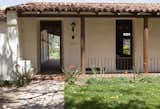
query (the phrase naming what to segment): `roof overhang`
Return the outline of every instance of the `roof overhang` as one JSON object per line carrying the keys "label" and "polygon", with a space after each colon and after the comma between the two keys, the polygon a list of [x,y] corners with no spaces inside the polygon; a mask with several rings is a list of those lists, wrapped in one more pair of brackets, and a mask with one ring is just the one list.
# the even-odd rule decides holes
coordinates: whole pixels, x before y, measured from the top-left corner
{"label": "roof overhang", "polygon": [[142,17],[146,16],[153,17],[160,17],[160,4],[155,3],[157,4],[137,3],[67,3],[49,2],[33,2],[35,3],[31,3],[23,4],[6,8],[6,12],[9,11],[15,11],[17,12],[19,17],[42,17],[65,16],[72,17],[70,16],[77,17],[81,16],[92,17],[104,17],[108,16],[115,17]]}

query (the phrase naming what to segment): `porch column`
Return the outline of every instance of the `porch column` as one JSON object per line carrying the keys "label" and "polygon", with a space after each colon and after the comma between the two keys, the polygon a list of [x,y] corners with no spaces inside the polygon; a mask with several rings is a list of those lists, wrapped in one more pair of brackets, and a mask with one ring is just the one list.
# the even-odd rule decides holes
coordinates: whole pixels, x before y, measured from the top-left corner
{"label": "porch column", "polygon": [[85,17],[82,16],[81,19],[81,43],[80,41],[81,45],[81,70],[84,75],[86,72],[86,56],[85,43]]}
{"label": "porch column", "polygon": [[149,34],[148,25],[148,18],[146,17],[144,17],[144,27],[143,40],[143,65],[144,73],[147,74],[148,72],[148,43],[149,39],[148,41]]}
{"label": "porch column", "polygon": [[5,55],[7,63],[6,65],[7,65],[6,71],[7,77],[6,75],[5,79],[9,80],[16,79],[14,78],[15,74],[13,74],[13,72],[15,63],[16,65],[20,56],[19,43],[19,39],[18,24],[18,20],[17,13],[13,11],[8,11],[6,15],[7,17],[7,30],[6,41],[5,43],[7,44],[6,51],[7,51]]}

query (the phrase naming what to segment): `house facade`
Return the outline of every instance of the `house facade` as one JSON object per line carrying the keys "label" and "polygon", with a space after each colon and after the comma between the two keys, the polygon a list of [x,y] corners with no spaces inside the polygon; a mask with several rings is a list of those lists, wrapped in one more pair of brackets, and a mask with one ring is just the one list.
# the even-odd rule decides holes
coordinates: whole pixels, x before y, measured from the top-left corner
{"label": "house facade", "polygon": [[[6,20],[1,21],[0,29],[1,49],[1,59],[0,64],[1,68],[0,71],[2,79],[10,78],[12,74],[14,65],[18,63],[20,59],[22,64],[27,63],[28,66],[32,66],[35,70],[35,72],[41,72],[43,67],[43,63],[49,60],[50,54],[49,50],[50,50],[49,44],[52,37],[57,37],[59,47],[59,66],[62,71],[67,71],[70,65],[74,65],[80,68],[83,73],[89,72],[93,69],[107,73],[122,72],[126,71],[131,72],[160,72],[160,35],[160,31],[159,27],[160,23],[160,4],[130,4],[124,3],[120,4],[104,3],[52,3],[30,3],[9,7],[5,9]],[[47,65],[51,67],[57,61],[53,61],[50,65],[46,64],[44,68],[48,69]]]}

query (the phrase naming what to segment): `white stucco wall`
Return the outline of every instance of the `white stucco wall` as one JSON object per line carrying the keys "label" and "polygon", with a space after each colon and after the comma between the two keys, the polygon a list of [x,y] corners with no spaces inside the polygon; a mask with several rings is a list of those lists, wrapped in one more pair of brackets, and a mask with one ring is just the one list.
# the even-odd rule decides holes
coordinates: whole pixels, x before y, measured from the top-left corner
{"label": "white stucco wall", "polygon": [[6,51],[5,51],[7,47],[6,42],[7,38],[6,40],[6,22],[2,21],[0,21],[0,80],[4,80],[3,79],[8,77],[6,76],[8,67],[7,68],[8,64],[7,66],[7,60]]}
{"label": "white stucco wall", "polygon": [[6,17],[7,15],[7,19],[6,22],[0,22],[0,42],[1,40],[0,47],[0,80],[11,80],[15,79],[15,75],[16,77],[14,70],[15,67],[13,67],[17,64],[19,57],[19,41],[18,22],[18,18],[16,12],[12,11],[8,12],[7,11]]}
{"label": "white stucco wall", "polygon": [[[38,72],[40,69],[40,20],[58,20],[62,21],[62,34],[63,40],[62,38],[63,54],[63,66],[65,70],[68,70],[69,65],[74,65],[80,68],[80,18],[18,18],[15,12],[8,12],[7,15],[7,22],[0,22],[0,42],[1,40],[0,47],[0,80],[5,79],[10,79],[11,74],[13,70],[13,66],[19,59],[26,60],[31,60],[32,65],[35,69],[35,72]],[[91,65],[95,66],[106,67],[106,70],[110,72],[117,72],[115,67],[116,65],[116,24],[116,20],[123,19],[129,19],[133,21],[133,59],[135,67],[140,71],[143,71],[143,18],[86,18],[85,21],[86,48],[87,62],[87,66]],[[160,48],[159,50],[160,45],[159,40],[160,42],[160,18],[149,18],[149,49],[148,47],[149,53],[149,72],[160,72]],[[75,30],[75,39],[72,39],[72,32],[71,25],[72,21],[76,23]]]}
{"label": "white stucco wall", "polygon": [[151,71],[160,71],[160,18],[150,18],[149,21],[149,56],[150,60],[149,61],[150,65],[149,67]]}
{"label": "white stucco wall", "polygon": [[133,22],[133,60],[134,58],[133,62],[134,60],[135,69],[142,72],[143,70],[143,19],[141,18],[137,19],[134,19]]}
{"label": "white stucco wall", "polygon": [[6,35],[6,22],[4,21],[0,21],[0,33],[5,33]]}
{"label": "white stucco wall", "polygon": [[86,49],[87,57],[88,63],[87,61],[87,66],[94,67],[111,67],[108,69],[113,70],[114,70],[115,66],[115,58],[116,54],[115,47],[116,44],[115,39],[116,39],[115,36],[115,21],[114,19],[102,18],[86,18]]}
{"label": "white stucco wall", "polygon": [[[80,68],[80,18],[17,18],[17,17],[15,12],[11,12],[7,14],[7,22],[0,22],[0,42],[1,40],[0,47],[0,79],[10,79],[10,76],[13,70],[13,65],[16,63],[17,59],[27,60],[31,60],[32,66],[35,68],[35,72],[38,72],[40,69],[40,20],[58,20],[62,21],[62,34],[63,40],[62,38],[63,54],[63,66],[65,70],[68,70],[69,65],[75,65]],[[86,30],[85,36],[86,34],[86,46],[87,62],[87,66],[92,64],[95,66],[106,67],[106,70],[110,72],[116,72],[115,66],[116,66],[116,25],[116,20],[123,19],[127,19],[125,18],[86,18],[85,21]],[[160,48],[159,50],[160,45],[159,40],[160,42],[160,33],[159,28],[160,22],[160,18],[149,18],[149,72],[155,72],[160,71]],[[143,18],[127,18],[133,21],[133,59],[135,67],[140,71],[143,71]],[[71,25],[72,21],[76,23],[75,32],[75,39],[72,39],[72,32]],[[19,51],[20,48],[20,53]]]}
{"label": "white stucco wall", "polygon": [[[22,50],[21,57],[23,59],[31,60],[32,62],[32,64],[36,71],[39,71],[40,69],[40,41],[40,21],[43,20],[61,20],[62,22],[62,34],[63,40],[62,38],[63,52],[63,63],[64,69],[68,70],[69,65],[73,64],[78,67],[80,66],[80,26],[79,28],[80,23],[80,19],[78,18],[20,18],[21,23],[19,24],[21,27],[20,32],[21,30],[20,36],[22,40],[21,43]],[[72,39],[71,23],[74,22],[76,23],[75,34],[75,39]]]}
{"label": "white stucco wall", "polygon": [[[87,61],[87,66],[96,66],[105,67],[107,71],[116,72],[116,52],[116,20],[125,19],[129,19],[133,21],[133,61],[135,70],[142,71],[143,71],[143,19],[141,18],[86,18],[86,43]],[[149,71],[151,72],[155,72],[160,71],[160,48],[159,50],[160,45],[159,40],[160,42],[160,33],[159,29],[160,19],[158,18],[150,18],[149,21]]]}
{"label": "white stucco wall", "polygon": [[[63,21],[63,28],[62,26],[63,30],[62,28],[63,32],[63,42],[64,58],[64,69],[67,70],[68,70],[68,69],[70,65],[74,65],[79,68],[80,68],[80,53],[81,55],[80,50],[80,19],[78,18],[64,18]],[[72,34],[71,23],[74,22],[76,23],[75,30],[75,39],[72,39]]]}
{"label": "white stucco wall", "polygon": [[32,62],[33,67],[34,67],[36,72],[37,72],[38,60],[38,51],[37,46],[38,40],[37,36],[38,38],[37,34],[38,36],[37,30],[38,32],[38,25],[37,21],[33,19],[25,20],[19,19],[22,21],[19,24],[21,28],[20,31],[21,47],[21,59],[24,60],[31,60]]}
{"label": "white stucco wall", "polygon": [[[80,18],[20,18],[20,22],[19,26],[21,26],[20,33],[21,43],[21,47],[24,49],[21,49],[22,53],[21,54],[22,59],[26,59],[31,60],[33,65],[38,72],[39,70],[40,57],[39,54],[39,46],[40,48],[39,42],[40,32],[39,34],[40,29],[39,28],[41,19],[42,20],[60,20],[62,21],[63,47],[63,54],[64,52],[63,59],[63,65],[65,69],[67,69],[69,65],[73,64],[77,66],[80,66]],[[97,58],[96,62],[87,63],[87,65],[94,63],[101,65],[106,65],[108,66],[110,71],[116,71],[115,66],[116,52],[115,48],[116,42],[116,36],[115,25],[116,27],[115,21],[119,19],[126,19],[126,18],[90,18],[86,18],[85,22],[86,26],[86,45],[87,61],[92,58],[95,57]],[[141,18],[128,18],[127,19],[131,19],[133,22],[133,60],[137,69],[138,69],[143,72],[143,19]],[[160,35],[159,27],[160,21],[160,19],[154,18],[150,18],[149,21],[149,58],[158,58],[160,55],[160,49],[159,51],[160,43],[157,42],[160,40],[159,34]],[[72,37],[72,33],[70,24],[73,22],[77,23],[76,24],[75,33],[75,38],[73,41]],[[156,69],[160,71],[160,70],[157,65],[157,68],[153,68],[153,63],[154,62],[150,62],[149,65],[149,70],[151,71]],[[158,65],[160,64],[155,64]]]}

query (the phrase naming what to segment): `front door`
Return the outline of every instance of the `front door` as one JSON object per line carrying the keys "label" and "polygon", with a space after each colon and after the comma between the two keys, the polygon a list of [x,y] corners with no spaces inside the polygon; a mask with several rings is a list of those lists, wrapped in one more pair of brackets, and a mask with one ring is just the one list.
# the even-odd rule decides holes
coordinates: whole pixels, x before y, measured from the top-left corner
{"label": "front door", "polygon": [[131,70],[133,67],[133,61],[132,46],[132,20],[117,20],[116,23],[116,69],[119,70]]}

